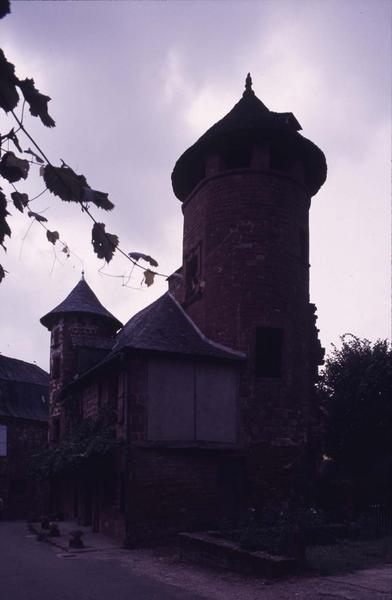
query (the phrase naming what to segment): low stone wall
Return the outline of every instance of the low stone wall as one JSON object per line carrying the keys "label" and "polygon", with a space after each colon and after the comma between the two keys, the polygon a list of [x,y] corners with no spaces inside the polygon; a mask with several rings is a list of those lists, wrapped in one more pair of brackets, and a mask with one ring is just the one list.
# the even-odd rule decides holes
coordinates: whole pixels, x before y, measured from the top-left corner
{"label": "low stone wall", "polygon": [[285,576],[295,571],[298,565],[296,559],[283,556],[272,555],[266,552],[258,551],[248,551],[244,549],[238,544],[229,540],[216,537],[215,532],[192,533],[183,533],[179,534],[182,546],[185,556],[203,564],[224,569],[240,572],[246,574],[256,574],[272,578]]}

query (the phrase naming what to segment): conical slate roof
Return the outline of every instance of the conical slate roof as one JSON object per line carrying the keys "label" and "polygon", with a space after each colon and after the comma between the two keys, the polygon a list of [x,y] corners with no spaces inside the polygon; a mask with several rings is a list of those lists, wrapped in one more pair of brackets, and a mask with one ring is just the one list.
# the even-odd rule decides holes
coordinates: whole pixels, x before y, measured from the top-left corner
{"label": "conical slate roof", "polygon": [[175,194],[182,202],[197,184],[204,177],[205,159],[208,153],[223,152],[228,148],[259,141],[274,140],[288,148],[304,161],[307,166],[308,174],[307,183],[312,196],[316,193],[326,178],[326,163],[324,155],[320,149],[309,140],[300,135],[298,131],[302,129],[300,124],[291,112],[280,113],[269,110],[255,94],[252,88],[252,81],[249,74],[246,79],[246,88],[241,98],[229,113],[205,132],[177,161],[172,174],[172,186]]}
{"label": "conical slate roof", "polygon": [[86,314],[102,317],[111,321],[116,330],[122,327],[122,323],[111,314],[100,302],[82,275],[82,278],[66,298],[56,307],[40,319],[40,322],[49,329],[58,318],[60,316],[71,313]]}

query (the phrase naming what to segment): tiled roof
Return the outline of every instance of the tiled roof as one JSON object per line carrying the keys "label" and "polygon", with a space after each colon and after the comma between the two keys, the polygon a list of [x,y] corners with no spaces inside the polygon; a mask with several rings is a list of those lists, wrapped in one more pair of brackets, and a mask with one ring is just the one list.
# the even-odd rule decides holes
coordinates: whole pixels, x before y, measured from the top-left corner
{"label": "tiled roof", "polygon": [[49,329],[58,316],[71,313],[85,313],[105,318],[111,321],[118,330],[122,326],[121,322],[112,315],[100,302],[83,277],[75,287],[65,299],[65,300],[47,314],[41,318],[40,322]]}
{"label": "tiled roof", "polygon": [[182,308],[168,292],[153,303],[132,317],[117,336],[111,352],[105,361],[124,348],[131,349],[162,352],[203,357],[237,360],[245,358],[244,354],[215,343],[203,336]]}
{"label": "tiled roof", "polygon": [[48,390],[49,376],[46,372],[36,365],[12,358],[0,355],[0,417],[6,417],[19,418],[46,422],[48,419]]}

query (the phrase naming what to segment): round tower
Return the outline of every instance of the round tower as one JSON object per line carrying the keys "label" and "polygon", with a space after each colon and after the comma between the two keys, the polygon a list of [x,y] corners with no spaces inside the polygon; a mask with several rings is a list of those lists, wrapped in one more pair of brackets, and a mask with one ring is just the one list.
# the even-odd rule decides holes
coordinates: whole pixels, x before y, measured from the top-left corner
{"label": "round tower", "polygon": [[202,332],[214,341],[247,353],[247,366],[241,380],[240,397],[242,440],[248,442],[264,442],[277,447],[303,447],[309,431],[312,391],[322,353],[315,326],[315,306],[309,302],[309,213],[311,199],[326,179],[326,160],[320,149],[297,132],[302,128],[293,114],[270,111],[255,95],[249,74],[243,96],[230,112],[212,127],[178,159],[172,174],[173,193],[181,200],[184,219],[182,284],[177,276],[173,282],[173,292]]}
{"label": "round tower", "polygon": [[60,390],[91,363],[91,352],[95,353],[98,358],[99,351],[111,348],[111,341],[122,324],[102,305],[85,280],[82,273],[82,278],[62,303],[41,318],[40,322],[51,332],[50,363],[49,408],[49,439],[53,444],[59,440],[61,427],[61,405],[57,398]]}

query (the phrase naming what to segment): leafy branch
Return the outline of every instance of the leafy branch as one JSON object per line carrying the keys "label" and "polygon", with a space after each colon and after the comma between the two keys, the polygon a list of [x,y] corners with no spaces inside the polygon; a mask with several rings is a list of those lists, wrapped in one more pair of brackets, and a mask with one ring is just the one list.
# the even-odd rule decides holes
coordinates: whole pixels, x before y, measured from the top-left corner
{"label": "leafy branch", "polygon": [[[93,223],[91,242],[97,257],[109,264],[116,251],[132,263],[132,269],[136,267],[143,270],[144,282],[147,286],[153,285],[155,276],[167,277],[168,276],[155,270],[159,263],[149,255],[138,252],[126,252],[120,247],[118,235],[106,231],[106,225],[95,218],[90,209],[91,204],[105,211],[113,210],[114,204],[108,199],[108,194],[91,188],[84,175],[78,174],[62,160],[62,166],[54,166],[46,154],[27,130],[24,124],[24,108],[27,103],[31,115],[39,118],[46,127],[55,127],[55,122],[48,112],[50,97],[40,92],[35,86],[34,80],[29,78],[21,80],[15,75],[15,66],[6,59],[4,53],[0,48],[0,108],[12,115],[18,126],[16,130],[12,128],[8,133],[0,137],[0,174],[14,189],[11,198],[16,209],[21,212],[28,208],[28,216],[34,219],[44,227],[48,241],[54,245],[59,241],[69,256],[68,244],[61,241],[59,232],[50,230],[44,223],[48,220],[30,209],[29,203],[48,190],[65,202],[74,202],[80,205],[82,212],[88,215]],[[30,200],[27,195],[18,191],[14,184],[22,179],[27,179],[31,164],[39,166],[45,183],[45,190]],[[6,236],[11,237],[11,230],[6,220],[8,215],[6,198],[0,187],[0,243],[5,251],[4,241]],[[17,135],[21,131],[33,145],[34,151],[30,147],[23,151]],[[22,112],[20,119],[15,111],[22,94],[23,98]],[[29,155],[29,159],[23,158],[8,148],[11,142],[17,151]],[[0,283],[6,271],[0,266]],[[9,2],[7,10],[0,11],[0,18],[9,12]],[[2,147],[7,141],[8,150],[2,155]],[[150,266],[145,268],[139,261],[146,263]]]}

